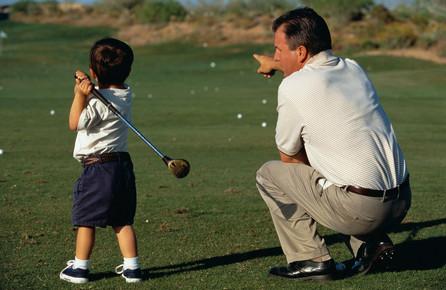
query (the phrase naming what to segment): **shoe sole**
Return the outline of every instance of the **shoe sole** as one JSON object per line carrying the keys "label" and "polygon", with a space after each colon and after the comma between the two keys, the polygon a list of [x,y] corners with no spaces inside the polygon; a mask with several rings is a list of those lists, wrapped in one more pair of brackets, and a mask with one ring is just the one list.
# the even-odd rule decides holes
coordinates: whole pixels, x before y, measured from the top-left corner
{"label": "shoe sole", "polygon": [[324,281],[329,281],[334,280],[336,279],[335,275],[331,274],[326,274],[328,275],[317,275],[305,277],[299,278],[302,280],[307,280]]}
{"label": "shoe sole", "polygon": [[121,276],[124,278],[127,283],[138,283],[142,281],[142,279],[140,278],[130,278],[126,277],[122,274]]}
{"label": "shoe sole", "polygon": [[376,250],[375,254],[368,265],[360,274],[363,275],[370,273],[374,271],[379,268],[389,264],[393,260],[395,253],[394,246],[390,244],[384,244],[386,245],[382,245]]}
{"label": "shoe sole", "polygon": [[86,278],[78,278],[69,276],[62,273],[60,273],[60,279],[71,283],[78,284],[83,284],[88,282],[89,280]]}
{"label": "shoe sole", "polygon": [[313,275],[301,277],[296,278],[279,275],[269,273],[268,275],[271,277],[278,278],[284,278],[292,280],[292,279],[297,280],[303,281],[305,280],[326,281],[335,280],[336,278],[337,277],[333,274],[317,275]]}

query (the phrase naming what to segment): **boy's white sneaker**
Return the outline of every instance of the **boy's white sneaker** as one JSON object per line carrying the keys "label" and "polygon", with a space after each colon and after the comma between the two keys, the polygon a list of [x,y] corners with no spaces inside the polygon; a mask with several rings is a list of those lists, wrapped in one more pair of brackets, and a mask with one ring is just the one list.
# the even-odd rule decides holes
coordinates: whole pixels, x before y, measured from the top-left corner
{"label": "boy's white sneaker", "polygon": [[73,268],[74,262],[74,260],[69,260],[66,267],[60,272],[60,279],[71,283],[80,284],[85,283],[89,281],[88,277],[89,275],[89,270],[82,269],[78,268]]}
{"label": "boy's white sneaker", "polygon": [[142,276],[140,268],[134,269],[124,269],[123,264],[121,264],[115,268],[115,273],[120,275],[125,279],[127,283],[134,283],[141,282],[142,280]]}

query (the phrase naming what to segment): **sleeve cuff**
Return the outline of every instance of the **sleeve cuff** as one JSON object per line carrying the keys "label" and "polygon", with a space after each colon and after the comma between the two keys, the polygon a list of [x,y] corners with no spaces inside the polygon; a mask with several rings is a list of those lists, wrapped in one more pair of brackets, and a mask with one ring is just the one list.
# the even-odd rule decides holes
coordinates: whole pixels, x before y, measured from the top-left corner
{"label": "sleeve cuff", "polygon": [[77,126],[77,130],[87,129],[86,128],[86,126],[88,122],[87,114],[87,110],[85,109],[84,109],[81,114],[79,118],[78,124]]}
{"label": "sleeve cuff", "polygon": [[297,154],[299,151],[296,152],[290,151],[282,147],[281,148],[278,144],[277,148],[279,151],[289,156],[293,156]]}

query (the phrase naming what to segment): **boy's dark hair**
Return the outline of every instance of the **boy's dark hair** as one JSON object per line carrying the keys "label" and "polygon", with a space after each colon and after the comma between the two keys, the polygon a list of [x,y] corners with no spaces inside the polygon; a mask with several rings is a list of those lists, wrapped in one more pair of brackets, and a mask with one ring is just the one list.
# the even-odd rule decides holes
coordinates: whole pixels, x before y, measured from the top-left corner
{"label": "boy's dark hair", "polygon": [[125,43],[117,39],[111,38],[105,38],[96,42],[92,47],[90,51],[90,67],[95,73],[98,79],[98,82],[102,84],[123,84],[130,72],[134,57],[132,49]]}
{"label": "boy's dark hair", "polygon": [[283,25],[289,49],[294,50],[301,45],[305,46],[309,50],[310,55],[314,55],[322,51],[332,48],[330,32],[325,20],[312,9],[307,7],[303,7],[292,10],[275,19],[272,26],[273,32],[275,32]]}

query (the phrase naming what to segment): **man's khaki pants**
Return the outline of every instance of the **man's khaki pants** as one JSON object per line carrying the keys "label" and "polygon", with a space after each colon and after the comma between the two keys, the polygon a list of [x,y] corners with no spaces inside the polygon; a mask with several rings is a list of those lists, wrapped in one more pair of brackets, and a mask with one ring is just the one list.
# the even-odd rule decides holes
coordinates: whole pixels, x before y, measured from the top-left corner
{"label": "man's khaki pants", "polygon": [[335,185],[330,186],[324,189],[318,182],[323,176],[311,167],[300,163],[285,163],[281,161],[268,161],[257,172],[256,182],[260,193],[269,208],[276,231],[283,251],[289,263],[296,261],[307,260],[330,254],[329,253],[324,241],[317,233],[317,223],[340,233],[350,236],[350,246],[355,256],[362,243],[366,241],[368,236],[387,227],[401,222],[410,207],[411,193],[409,187],[396,198],[388,200],[382,197],[369,197],[350,192]]}

